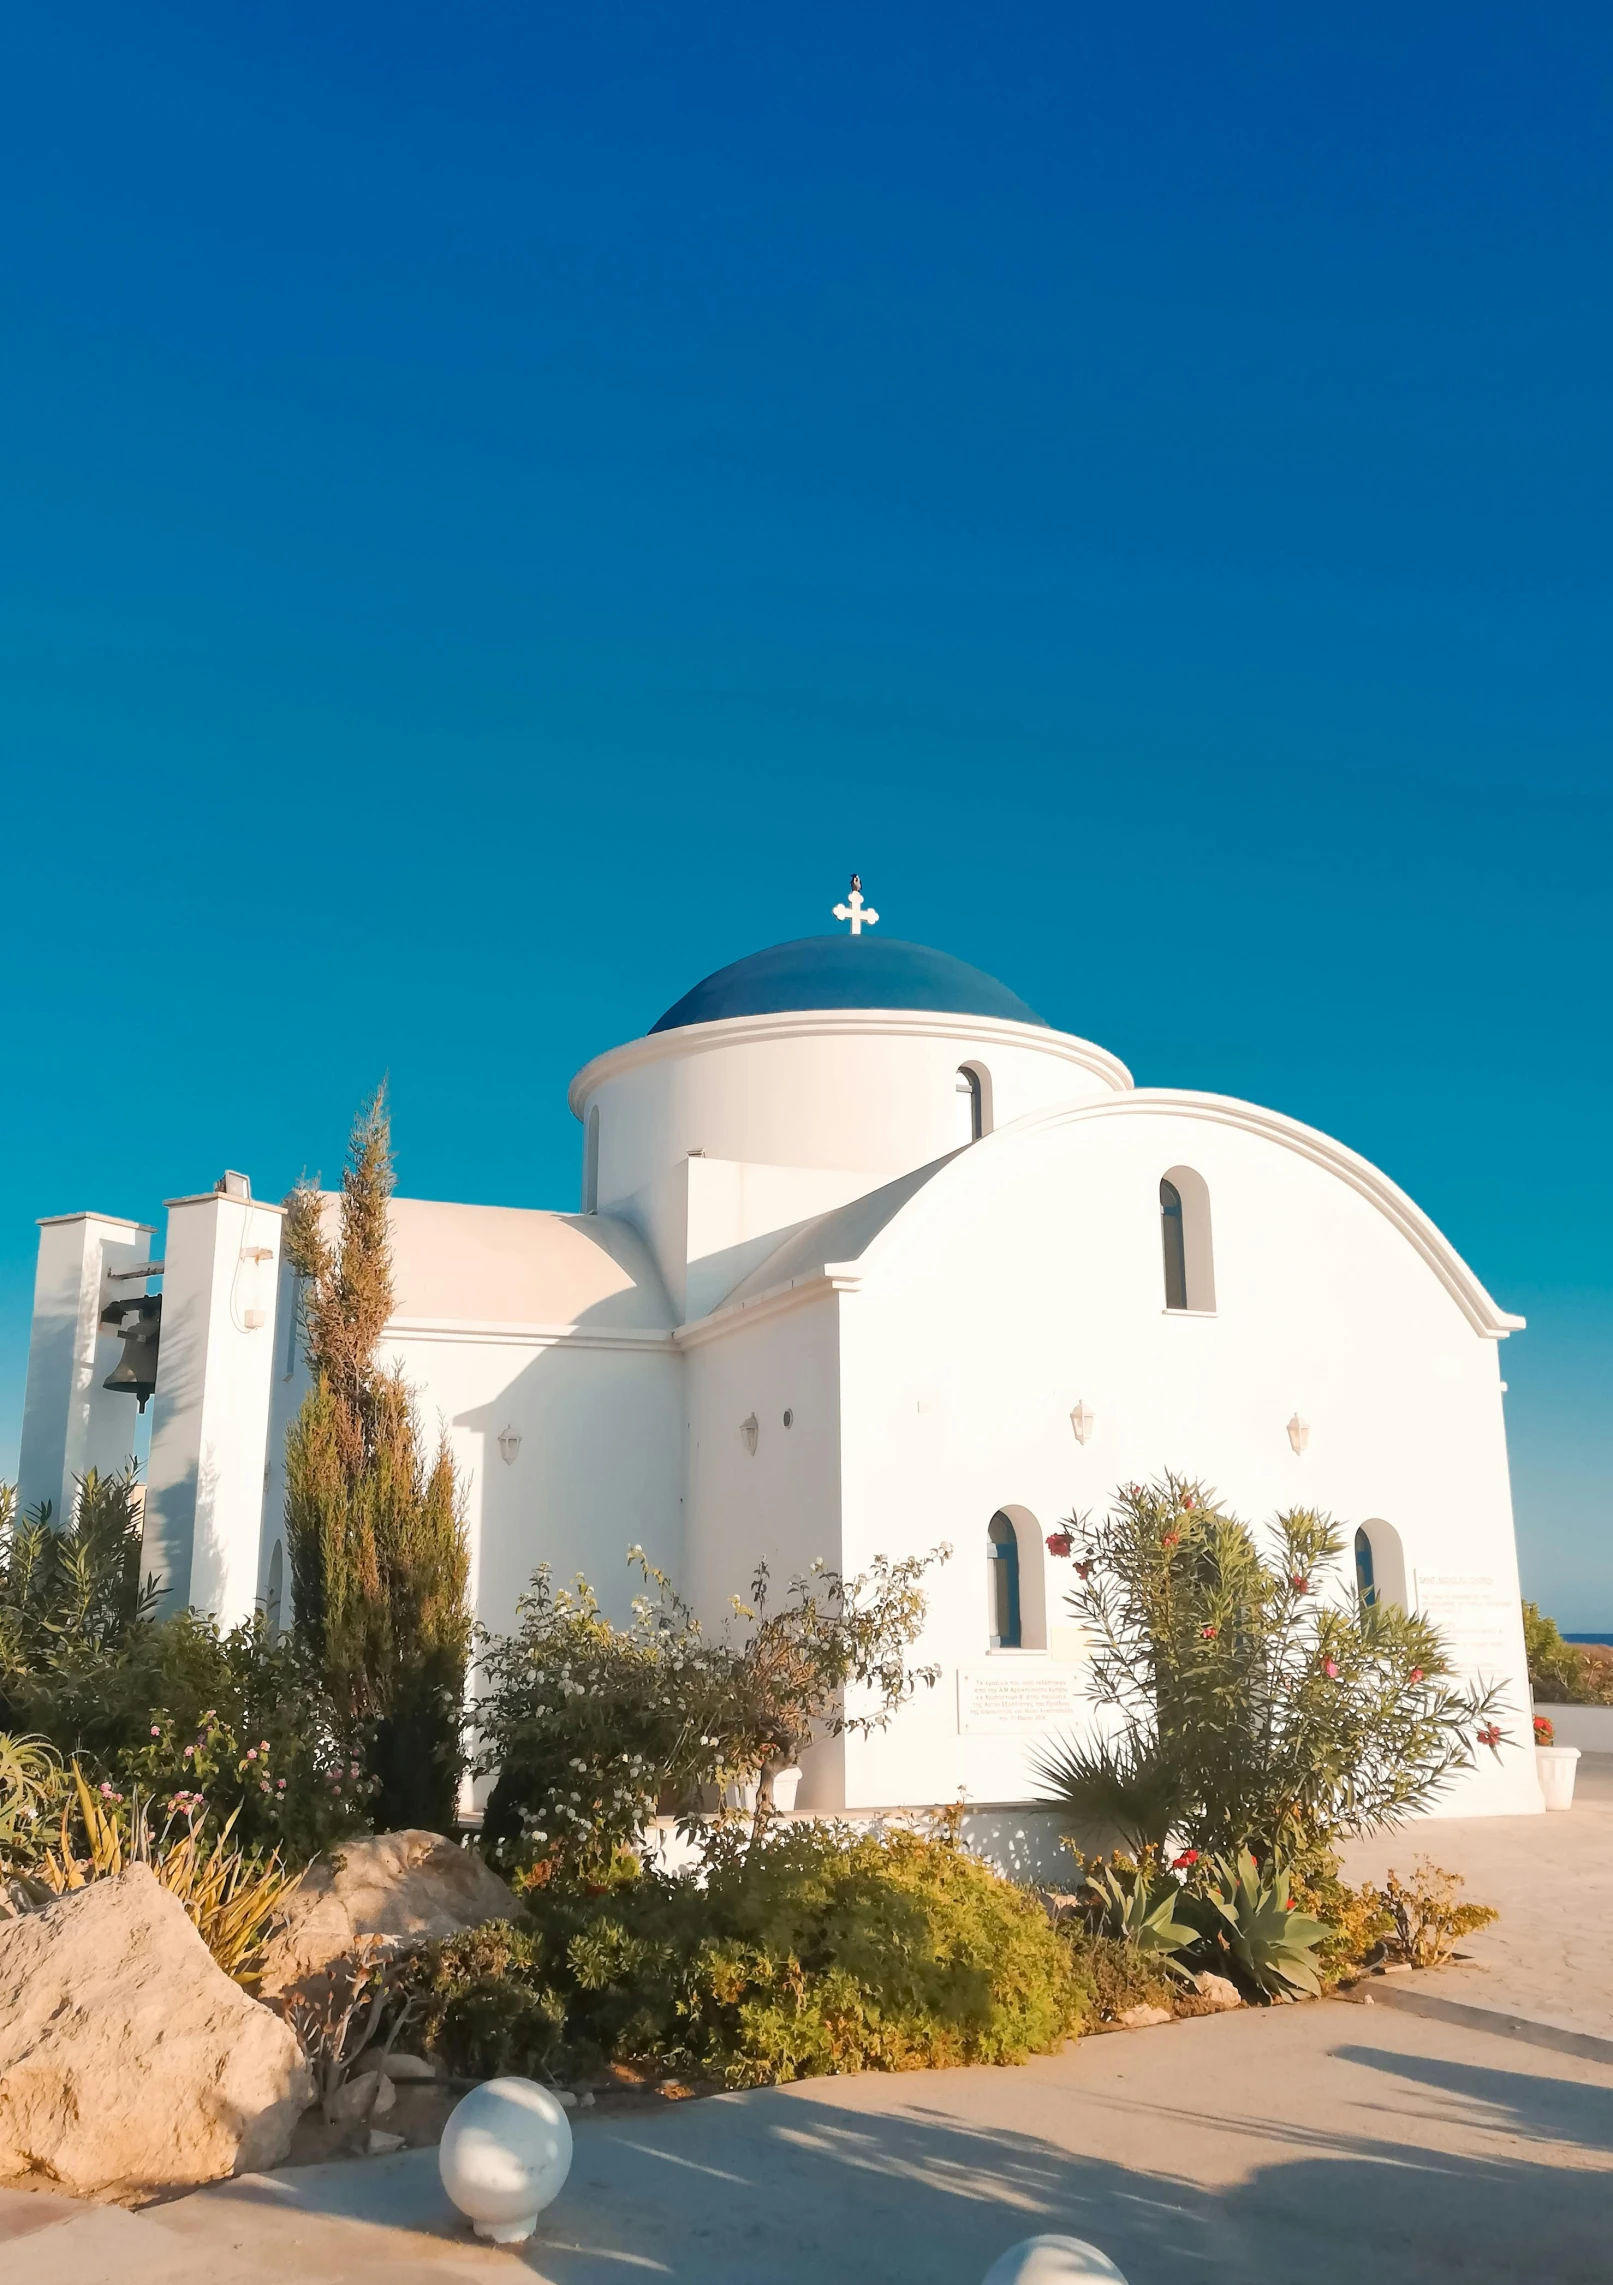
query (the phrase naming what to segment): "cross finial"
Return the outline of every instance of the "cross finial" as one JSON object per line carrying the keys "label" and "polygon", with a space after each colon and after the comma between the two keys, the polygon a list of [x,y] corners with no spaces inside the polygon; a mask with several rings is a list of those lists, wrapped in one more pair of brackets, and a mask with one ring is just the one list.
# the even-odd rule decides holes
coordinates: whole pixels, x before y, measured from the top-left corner
{"label": "cross finial", "polygon": [[833,917],[841,921],[849,921],[851,936],[858,936],[865,925],[872,926],[878,922],[879,916],[875,910],[865,905],[861,889],[860,876],[854,873],[851,877],[849,899],[833,907]]}

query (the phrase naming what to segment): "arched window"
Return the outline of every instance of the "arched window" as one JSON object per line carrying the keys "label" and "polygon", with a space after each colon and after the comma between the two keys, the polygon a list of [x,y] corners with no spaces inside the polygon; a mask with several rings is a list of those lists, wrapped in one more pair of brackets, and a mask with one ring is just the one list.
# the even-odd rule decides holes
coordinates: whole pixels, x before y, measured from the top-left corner
{"label": "arched window", "polygon": [[1159,1185],[1166,1310],[1213,1313],[1216,1306],[1209,1191],[1202,1177],[1192,1168],[1180,1166],[1167,1170]]}
{"label": "arched window", "polygon": [[1398,1532],[1382,1518],[1369,1517],[1355,1533],[1354,1548],[1358,1593],[1363,1607],[1392,1604],[1409,1609],[1404,1551]]}
{"label": "arched window", "polygon": [[1372,1607],[1377,1601],[1372,1544],[1366,1530],[1358,1528],[1355,1534],[1354,1548],[1358,1597],[1363,1609]]}
{"label": "arched window", "polygon": [[1182,1310],[1187,1308],[1186,1270],[1182,1202],[1178,1189],[1167,1179],[1162,1179],[1159,1186],[1164,1264],[1166,1309]]}
{"label": "arched window", "polygon": [[597,1213],[599,1164],[599,1113],[597,1104],[589,1107],[586,1120],[583,1189],[583,1212],[590,1214]]}
{"label": "arched window", "polygon": [[991,1131],[992,1123],[989,1076],[981,1066],[965,1065],[958,1068],[955,1081],[956,1109],[955,1140],[957,1145],[964,1146],[977,1141]]}
{"label": "arched window", "polygon": [[265,1594],[265,1628],[271,1641],[278,1639],[282,1630],[283,1582],[283,1542],[277,1539],[271,1554]]}
{"label": "arched window", "polygon": [[990,1617],[990,1647],[994,1649],[1017,1649],[1021,1647],[1021,1618],[1018,1538],[1012,1521],[999,1511],[988,1526],[988,1610]]}

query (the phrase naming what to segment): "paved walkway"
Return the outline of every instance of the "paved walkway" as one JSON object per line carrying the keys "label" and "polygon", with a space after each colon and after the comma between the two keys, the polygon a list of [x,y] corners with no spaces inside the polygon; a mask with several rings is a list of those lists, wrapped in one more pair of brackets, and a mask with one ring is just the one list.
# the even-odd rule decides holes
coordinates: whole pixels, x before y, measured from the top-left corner
{"label": "paved walkway", "polygon": [[440,2285],[441,2279],[544,2278],[552,2285],[625,2285],[634,2278],[703,2285],[976,2285],[998,2251],[1038,2229],[1067,2230],[1106,2247],[1134,2285],[1243,2285],[1267,2277],[1323,2285],[1607,2284],[1613,2197],[1613,2069],[1484,2032],[1375,2007],[1333,2003],[1211,2018],[1087,2042],[1023,2068],[839,2079],[673,2106],[649,2119],[582,2121],[572,2178],[536,2240],[517,2253],[479,2247],[461,2232],[441,2195],[433,2152],[241,2179],[134,2217],[16,2193],[0,2199],[0,2233],[19,2204],[51,2223],[0,2247],[0,2275],[45,2285],[262,2285]]}
{"label": "paved walkway", "polygon": [[1524,1818],[1429,1820],[1391,1835],[1352,1845],[1345,1857],[1344,1876],[1354,1882],[1381,1878],[1390,1866],[1405,1877],[1419,1854],[1464,1875],[1466,1899],[1497,1906],[1501,1920],[1462,1943],[1475,1964],[1441,1979],[1452,2000],[1470,2001],[1571,2031],[1613,2039],[1613,1782],[1613,1756],[1585,1755],[1578,1766],[1575,1805],[1567,1812]]}

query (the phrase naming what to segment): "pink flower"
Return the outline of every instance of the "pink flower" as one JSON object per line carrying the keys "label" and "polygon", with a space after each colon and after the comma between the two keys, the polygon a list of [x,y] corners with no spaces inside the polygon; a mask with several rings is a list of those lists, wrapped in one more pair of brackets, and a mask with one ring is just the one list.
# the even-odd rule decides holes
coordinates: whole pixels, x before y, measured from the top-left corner
{"label": "pink flower", "polygon": [[1296,1573],[1291,1576],[1291,1587],[1297,1594],[1304,1594],[1309,1592],[1309,1581],[1300,1574]]}
{"label": "pink flower", "polygon": [[1194,1497],[1191,1493],[1187,1493],[1182,1496],[1181,1505],[1184,1509],[1191,1510],[1195,1504]]}
{"label": "pink flower", "polygon": [[277,1786],[279,1790],[285,1790],[288,1781],[283,1777],[277,1779]]}
{"label": "pink flower", "polygon": [[248,1750],[246,1758],[249,1761],[255,1760],[259,1749],[253,1748]]}
{"label": "pink flower", "polygon": [[1335,1661],[1330,1658],[1324,1662],[1324,1671],[1328,1678],[1338,1678],[1339,1668]]}
{"label": "pink flower", "polygon": [[194,1745],[187,1745],[183,1750],[183,1758],[189,1758],[193,1756],[196,1749]]}
{"label": "pink flower", "polygon": [[1202,1639],[1214,1639],[1218,1633],[1218,1627],[1212,1624],[1203,1626],[1199,1631]]}
{"label": "pink flower", "polygon": [[160,1736],[160,1725],[151,1724],[150,1734],[154,1737]]}
{"label": "pink flower", "polygon": [[1411,1671],[1409,1679],[1412,1684],[1419,1684],[1424,1678],[1424,1671],[1419,1667],[1414,1667]]}

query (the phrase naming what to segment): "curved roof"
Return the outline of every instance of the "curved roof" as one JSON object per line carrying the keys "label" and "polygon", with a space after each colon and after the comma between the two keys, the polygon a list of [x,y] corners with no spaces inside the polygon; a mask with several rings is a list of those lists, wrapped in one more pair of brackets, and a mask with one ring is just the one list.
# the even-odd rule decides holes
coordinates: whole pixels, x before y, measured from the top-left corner
{"label": "curved roof", "polygon": [[992,1018],[1048,1028],[1046,1021],[997,980],[950,955],[898,939],[836,935],[797,940],[760,951],[719,970],[693,987],[651,1027],[652,1034],[735,1017],[815,1010],[915,1010]]}

